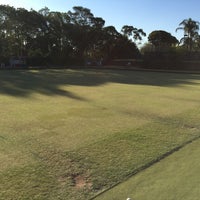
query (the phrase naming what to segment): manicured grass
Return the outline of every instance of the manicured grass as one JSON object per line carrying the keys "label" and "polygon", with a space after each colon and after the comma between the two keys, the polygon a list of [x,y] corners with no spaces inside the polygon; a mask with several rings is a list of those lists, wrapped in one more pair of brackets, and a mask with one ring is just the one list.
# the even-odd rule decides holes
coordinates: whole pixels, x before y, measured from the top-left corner
{"label": "manicured grass", "polygon": [[182,149],[149,168],[136,175],[130,179],[114,188],[94,199],[97,200],[125,200],[128,198],[140,200],[164,200],[162,199],[175,200],[179,199],[184,200],[198,200],[200,196],[200,140],[198,140],[188,145]]}
{"label": "manicured grass", "polygon": [[37,70],[27,71],[20,70],[16,71],[0,71],[0,108],[1,112],[0,125],[0,199],[13,200],[33,199],[40,200],[70,199],[79,200],[88,199],[119,182],[123,181],[140,168],[155,160],[183,143],[200,135],[199,129],[200,111],[200,75],[188,74],[126,71],[118,70]]}

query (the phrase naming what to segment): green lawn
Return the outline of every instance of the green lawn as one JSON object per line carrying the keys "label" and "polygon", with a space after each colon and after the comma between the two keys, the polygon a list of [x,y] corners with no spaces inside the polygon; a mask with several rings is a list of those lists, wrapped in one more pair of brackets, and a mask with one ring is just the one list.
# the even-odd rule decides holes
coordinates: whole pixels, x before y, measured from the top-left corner
{"label": "green lawn", "polygon": [[0,200],[27,200],[31,199],[40,200],[55,200],[59,199],[86,200],[104,190],[124,180],[139,169],[147,165],[178,146],[200,135],[200,100],[200,75],[196,74],[163,73],[114,70],[34,70],[28,71],[18,70],[16,71],[0,71],[0,108],[1,112],[0,125]]}
{"label": "green lawn", "polygon": [[170,200],[179,200],[177,199],[186,200],[199,200],[200,194],[200,140],[198,140],[188,145],[179,151],[166,158],[160,162],[136,175],[130,179],[114,188],[96,198],[95,200],[125,200],[129,197],[133,200],[135,199],[140,200],[161,200],[165,199]]}

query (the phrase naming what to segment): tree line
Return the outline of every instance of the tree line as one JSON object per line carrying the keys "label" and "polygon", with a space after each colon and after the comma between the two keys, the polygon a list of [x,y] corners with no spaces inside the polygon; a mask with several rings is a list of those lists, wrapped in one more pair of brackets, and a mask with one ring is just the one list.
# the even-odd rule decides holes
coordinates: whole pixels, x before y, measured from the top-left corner
{"label": "tree line", "polygon": [[56,64],[60,65],[75,64],[82,64],[88,61],[96,60],[107,62],[114,59],[127,59],[140,58],[142,55],[149,54],[154,56],[150,59],[155,59],[155,55],[159,56],[164,53],[169,52],[174,55],[178,52],[195,52],[200,50],[199,22],[195,21],[190,18],[182,21],[176,31],[183,30],[183,38],[179,41],[169,33],[163,30],[156,30],[151,32],[148,36],[148,42],[139,50],[136,44],[147,34],[142,30],[130,25],[124,25],[119,33],[114,26],[105,26],[105,20],[100,17],[95,17],[90,9],[79,6],[73,7],[73,11],[63,12],[59,12],[51,11],[46,7],[36,11],[32,9],[29,11],[23,8],[16,8],[6,5],[0,5],[0,61],[7,63],[11,56],[21,56],[26,57],[30,65]]}
{"label": "tree line", "polygon": [[194,52],[198,52],[200,49],[200,42],[199,27],[200,23],[197,21],[193,20],[190,18],[184,20],[180,23],[178,29],[177,27],[176,32],[180,30],[183,31],[183,37],[182,37],[179,42],[176,37],[173,36],[169,33],[165,31],[161,30],[151,32],[148,37],[148,42],[144,48],[145,50],[145,47],[148,52],[150,48],[151,48],[157,51],[164,51],[168,50],[172,47],[176,48],[178,50],[182,49],[183,50],[188,53]]}
{"label": "tree line", "polygon": [[64,12],[57,12],[51,11],[46,7],[38,11],[32,9],[29,11],[23,8],[16,8],[6,5],[0,5],[0,60],[7,62],[10,56],[24,56],[28,58],[29,63],[35,65],[48,63],[57,64],[82,64],[87,60],[102,60],[106,61],[117,58],[137,58],[140,54],[137,46],[135,42],[142,39],[142,37],[146,35],[142,29],[138,29],[132,26],[124,25],[121,32],[117,31],[114,26],[105,26],[105,20],[100,17],[95,17],[90,9],[78,6],[74,7],[72,11]]}

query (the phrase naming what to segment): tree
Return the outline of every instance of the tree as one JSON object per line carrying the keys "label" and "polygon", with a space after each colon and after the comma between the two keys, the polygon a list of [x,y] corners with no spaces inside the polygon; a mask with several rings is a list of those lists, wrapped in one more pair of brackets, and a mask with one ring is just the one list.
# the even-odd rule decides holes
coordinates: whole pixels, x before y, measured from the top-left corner
{"label": "tree", "polygon": [[123,35],[120,35],[115,42],[111,50],[111,58],[114,59],[131,59],[138,58],[140,55],[139,51],[135,43],[134,42]]}
{"label": "tree", "polygon": [[149,42],[155,46],[155,48],[159,50],[168,48],[174,45],[178,44],[178,40],[173,36],[169,33],[165,31],[161,30],[157,30],[152,32],[151,32],[148,37]]}
{"label": "tree", "polygon": [[0,56],[3,56],[8,57],[9,55],[18,54],[20,48],[17,40],[16,33],[18,30],[16,29],[17,25],[17,24],[16,20],[14,20],[16,17],[16,9],[13,7],[2,5],[0,5],[0,33],[4,41],[3,51],[2,50],[3,55]]}
{"label": "tree", "polygon": [[92,50],[96,50],[96,49],[99,44],[98,43],[102,31],[103,25],[104,27],[105,22],[102,18],[96,17],[91,13],[90,9],[84,8],[79,6],[77,7],[73,7],[74,12],[69,11],[68,13],[67,13],[70,19],[71,28],[70,33],[71,43],[73,46],[74,52],[76,56],[80,59],[84,59],[84,57],[88,57]]}
{"label": "tree", "polygon": [[56,64],[63,64],[72,63],[69,61],[78,61],[76,64],[84,62],[82,61],[87,58],[96,59],[104,58],[107,60],[120,57],[131,57],[139,53],[137,47],[133,41],[140,40],[145,33],[141,29],[137,29],[130,26],[124,27],[124,35],[120,33],[112,26],[104,27],[105,21],[100,17],[95,17],[90,9],[78,6],[73,8],[73,11],[69,11],[65,13],[59,12],[52,12],[46,7],[38,11],[38,12],[32,9],[29,11],[22,8],[17,9],[13,7],[0,5],[0,57],[8,60],[10,56],[27,56],[30,63],[38,64],[48,62]]}
{"label": "tree", "polygon": [[192,20],[190,17],[189,19],[185,19],[180,23],[178,29],[177,27],[176,31],[181,30],[185,31],[184,32],[184,36],[181,40],[181,42],[183,42],[184,46],[185,44],[187,48],[190,52],[193,48],[195,39],[197,37],[199,29],[199,26],[200,22]]}
{"label": "tree", "polygon": [[144,54],[142,55],[149,53],[150,53],[155,51],[155,47],[152,43],[148,42],[144,44],[143,45],[140,50],[141,54]]}
{"label": "tree", "polygon": [[102,31],[102,39],[100,49],[101,49],[102,55],[105,60],[108,60],[112,58],[112,49],[113,49],[116,42],[116,41],[120,35],[120,33],[116,30],[114,26],[106,26],[108,27],[104,27]]}
{"label": "tree", "polygon": [[143,36],[146,36],[146,33],[142,30],[144,29],[138,29],[132,26],[130,26],[126,25],[122,27],[121,31],[125,37],[126,36],[128,38],[132,38],[134,41],[135,43],[137,40],[141,41]]}

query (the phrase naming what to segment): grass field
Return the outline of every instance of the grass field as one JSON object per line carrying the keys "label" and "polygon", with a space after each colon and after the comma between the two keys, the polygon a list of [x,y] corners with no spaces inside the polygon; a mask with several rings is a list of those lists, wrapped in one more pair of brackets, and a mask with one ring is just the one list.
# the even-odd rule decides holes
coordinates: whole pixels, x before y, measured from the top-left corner
{"label": "grass field", "polygon": [[19,70],[17,71],[0,71],[0,108],[1,112],[0,125],[0,200],[27,200],[31,199],[40,200],[53,200],[62,199],[83,200],[91,198],[100,192],[122,181],[142,167],[147,165],[178,146],[200,135],[200,100],[200,74],[188,74],[107,70],[33,70],[27,71]]}
{"label": "grass field", "polygon": [[149,168],[145,170],[123,183],[103,194],[96,198],[95,200],[125,200],[128,198],[140,200],[161,200],[165,199],[170,200],[175,200],[179,199],[184,200],[199,200],[200,194],[200,144],[200,140],[198,140],[188,145],[182,149]]}

